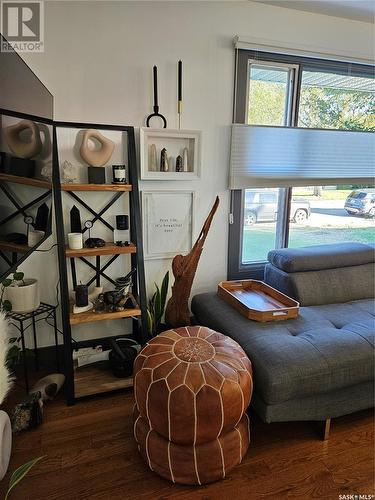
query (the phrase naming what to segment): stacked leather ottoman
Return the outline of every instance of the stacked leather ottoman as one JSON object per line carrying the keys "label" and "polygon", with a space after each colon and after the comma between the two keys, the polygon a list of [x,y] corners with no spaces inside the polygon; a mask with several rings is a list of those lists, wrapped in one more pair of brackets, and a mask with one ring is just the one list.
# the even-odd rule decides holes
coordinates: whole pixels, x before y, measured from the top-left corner
{"label": "stacked leather ottoman", "polygon": [[205,327],[184,327],[165,332],[150,340],[137,357],[134,367],[134,383],[136,404],[134,410],[134,433],[140,452],[151,469],[163,477],[177,483],[188,484],[204,484],[223,478],[230,469],[240,463],[248,448],[250,439],[249,420],[246,411],[252,395],[252,369],[250,361],[240,346],[230,338]]}

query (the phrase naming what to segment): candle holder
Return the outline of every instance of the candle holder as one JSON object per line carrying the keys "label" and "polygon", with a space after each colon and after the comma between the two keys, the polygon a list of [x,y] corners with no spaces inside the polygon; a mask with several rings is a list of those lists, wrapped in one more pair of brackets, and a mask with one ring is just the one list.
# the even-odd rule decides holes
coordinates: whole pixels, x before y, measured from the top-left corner
{"label": "candle holder", "polygon": [[113,178],[112,183],[115,184],[125,184],[127,183],[126,176],[126,166],[124,165],[114,165],[112,166]]}

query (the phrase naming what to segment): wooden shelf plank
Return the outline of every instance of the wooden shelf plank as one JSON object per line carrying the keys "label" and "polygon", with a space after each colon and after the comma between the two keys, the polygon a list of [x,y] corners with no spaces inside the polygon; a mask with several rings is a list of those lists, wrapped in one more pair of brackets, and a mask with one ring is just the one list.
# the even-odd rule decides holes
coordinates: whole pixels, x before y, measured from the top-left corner
{"label": "wooden shelf plank", "polygon": [[23,244],[17,244],[9,242],[4,241],[0,241],[0,250],[11,252],[20,253],[26,253],[30,251],[31,249],[32,248],[27,245]]}
{"label": "wooden shelf plank", "polygon": [[126,388],[133,387],[133,377],[119,378],[114,377],[107,365],[103,366],[97,365],[89,365],[75,370],[74,374],[75,396],[77,398]]}
{"label": "wooden shelf plank", "polygon": [[108,255],[125,254],[136,253],[136,246],[131,242],[128,247],[123,247],[117,246],[108,241],[104,247],[96,248],[85,248],[77,250],[73,250],[66,246],[66,258],[78,257]]}
{"label": "wooden shelf plank", "polygon": [[70,325],[80,324],[99,321],[108,320],[118,319],[130,317],[136,317],[141,315],[141,311],[139,308],[133,309],[125,309],[124,311],[114,312],[106,312],[98,313],[91,311],[75,314],[70,312]]}
{"label": "wooden shelf plank", "polygon": [[2,181],[20,184],[49,189],[52,189],[52,183],[48,181],[44,180],[18,176],[2,173],[0,173],[0,181]]}
{"label": "wooden shelf plank", "polygon": [[128,184],[90,184],[70,183],[65,184],[61,184],[61,190],[64,191],[122,191],[132,191],[132,185]]}

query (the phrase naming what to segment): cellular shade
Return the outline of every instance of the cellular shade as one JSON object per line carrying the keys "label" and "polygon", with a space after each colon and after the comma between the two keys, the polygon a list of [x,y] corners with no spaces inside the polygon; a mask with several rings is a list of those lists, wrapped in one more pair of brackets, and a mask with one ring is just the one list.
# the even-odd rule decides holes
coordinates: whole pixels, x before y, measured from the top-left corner
{"label": "cellular shade", "polygon": [[365,184],[374,182],[375,164],[375,154],[374,132],[358,132],[335,130],[326,130],[306,128],[261,126],[234,124],[232,128],[230,172],[230,189],[244,189],[254,187],[276,187],[348,184]]}

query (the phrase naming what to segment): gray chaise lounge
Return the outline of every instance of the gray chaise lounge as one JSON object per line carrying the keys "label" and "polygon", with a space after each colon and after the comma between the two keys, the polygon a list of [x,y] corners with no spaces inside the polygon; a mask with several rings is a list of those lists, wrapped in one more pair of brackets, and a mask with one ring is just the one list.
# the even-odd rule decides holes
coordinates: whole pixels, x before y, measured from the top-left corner
{"label": "gray chaise lounge", "polygon": [[192,310],[198,323],[212,328],[233,338],[242,346],[253,363],[254,373],[254,394],[252,403],[260,417],[267,422],[299,420],[325,420],[374,406],[374,336],[375,326],[374,291],[374,251],[371,246],[353,243],[344,243],[295,249],[276,250],[269,253],[269,262],[265,270],[265,281],[298,300],[301,306],[299,318],[273,323],[257,323],[246,319],[214,293],[199,294],[192,299]]}

